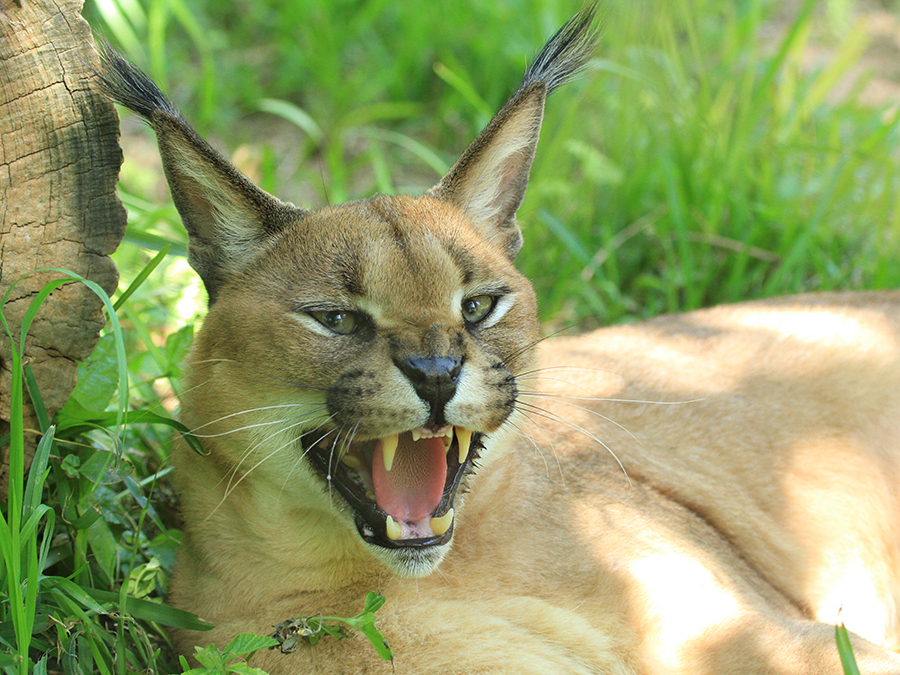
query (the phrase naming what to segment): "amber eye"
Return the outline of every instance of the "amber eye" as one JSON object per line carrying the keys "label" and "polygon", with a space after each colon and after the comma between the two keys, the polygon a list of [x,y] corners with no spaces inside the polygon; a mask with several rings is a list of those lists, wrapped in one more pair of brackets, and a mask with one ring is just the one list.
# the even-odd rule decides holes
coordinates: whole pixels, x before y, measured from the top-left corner
{"label": "amber eye", "polygon": [[313,311],[308,313],[325,327],[334,332],[341,335],[347,335],[352,333],[358,328],[360,323],[357,313],[349,311],[337,310],[330,310],[326,311]]}
{"label": "amber eye", "polygon": [[489,295],[479,295],[464,299],[461,305],[461,309],[464,320],[470,324],[478,323],[487,317],[493,309],[496,303],[496,297]]}

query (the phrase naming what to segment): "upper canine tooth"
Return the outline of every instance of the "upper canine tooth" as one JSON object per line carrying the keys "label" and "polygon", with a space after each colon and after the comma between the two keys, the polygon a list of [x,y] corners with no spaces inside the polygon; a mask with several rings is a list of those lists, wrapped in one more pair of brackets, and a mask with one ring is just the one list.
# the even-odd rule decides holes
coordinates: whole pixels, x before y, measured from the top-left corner
{"label": "upper canine tooth", "polygon": [[468,455],[472,436],[472,431],[461,427],[456,427],[456,435],[458,442],[459,462],[460,464],[464,463]]}
{"label": "upper canine tooth", "polygon": [[401,527],[390,515],[386,515],[386,533],[388,538],[394,541],[400,538],[401,534]]}
{"label": "upper canine tooth", "polygon": [[391,470],[398,445],[399,438],[397,434],[390,435],[381,439],[384,465],[385,470],[389,472]]}
{"label": "upper canine tooth", "polygon": [[451,507],[444,516],[431,518],[430,525],[434,534],[440,536],[446,533],[449,529],[453,521],[454,515],[454,511]]}

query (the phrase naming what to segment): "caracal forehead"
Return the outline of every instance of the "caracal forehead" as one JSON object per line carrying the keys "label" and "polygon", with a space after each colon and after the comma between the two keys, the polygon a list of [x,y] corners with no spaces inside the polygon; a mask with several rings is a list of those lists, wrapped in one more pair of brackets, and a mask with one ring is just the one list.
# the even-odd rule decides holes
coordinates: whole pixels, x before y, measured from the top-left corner
{"label": "caracal forehead", "polygon": [[311,214],[296,227],[297,245],[309,252],[309,259],[303,263],[321,282],[346,297],[361,298],[376,306],[399,311],[405,308],[418,316],[432,308],[443,309],[450,299],[459,295],[508,286],[517,275],[508,259],[478,234],[466,216],[456,207],[431,197],[378,197],[371,199],[322,209]]}

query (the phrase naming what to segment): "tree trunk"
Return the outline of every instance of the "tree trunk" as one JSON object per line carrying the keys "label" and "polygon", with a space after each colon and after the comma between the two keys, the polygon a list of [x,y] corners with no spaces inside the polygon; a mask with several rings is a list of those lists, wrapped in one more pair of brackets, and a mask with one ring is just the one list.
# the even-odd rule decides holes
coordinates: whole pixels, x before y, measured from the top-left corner
{"label": "tree trunk", "polygon": [[[0,0],[0,297],[16,284],[3,310],[17,340],[23,314],[34,296],[47,282],[62,275],[52,272],[29,273],[44,267],[64,268],[94,281],[111,294],[117,286],[118,273],[109,256],[123,238],[126,216],[114,190],[122,157],[118,144],[118,120],[113,104],[90,88],[91,69],[100,67],[88,26],[80,15],[82,0]],[[80,283],[70,283],[58,289],[47,299],[32,326],[24,347],[24,357],[34,372],[43,402],[51,416],[64,404],[74,385],[77,361],[88,357],[105,322],[99,298]],[[8,337],[0,331],[0,438],[9,432],[10,415],[11,355]],[[30,401],[25,405],[26,448],[36,447],[38,425]],[[5,499],[8,481],[8,446],[0,449],[0,498]]]}

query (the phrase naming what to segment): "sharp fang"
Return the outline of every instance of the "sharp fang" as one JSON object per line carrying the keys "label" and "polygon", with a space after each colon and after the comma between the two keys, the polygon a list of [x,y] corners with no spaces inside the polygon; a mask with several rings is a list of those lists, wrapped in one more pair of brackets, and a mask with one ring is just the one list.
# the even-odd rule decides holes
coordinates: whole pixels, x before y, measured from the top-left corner
{"label": "sharp fang", "polygon": [[468,457],[472,434],[471,430],[459,427],[456,427],[456,435],[458,443],[459,463],[463,464]]}
{"label": "sharp fang", "polygon": [[430,521],[431,528],[435,535],[441,536],[448,531],[453,521],[454,515],[454,511],[451,507],[444,516],[432,518]]}
{"label": "sharp fang", "polygon": [[401,535],[401,527],[390,515],[386,515],[386,532],[387,536],[390,540],[395,541],[399,539]]}
{"label": "sharp fang", "polygon": [[422,435],[418,428],[413,428],[415,429],[410,430],[412,441],[415,442],[419,441],[422,437]]}
{"label": "sharp fang", "polygon": [[452,444],[453,440],[453,426],[450,430],[446,435],[442,436],[442,441],[444,445],[446,452]]}
{"label": "sharp fang", "polygon": [[384,467],[387,472],[390,472],[392,467],[399,440],[398,435],[395,434],[381,439]]}
{"label": "sharp fang", "polygon": [[362,465],[361,460],[354,455],[346,454],[341,457],[341,461],[347,466],[354,469],[359,469]]}

